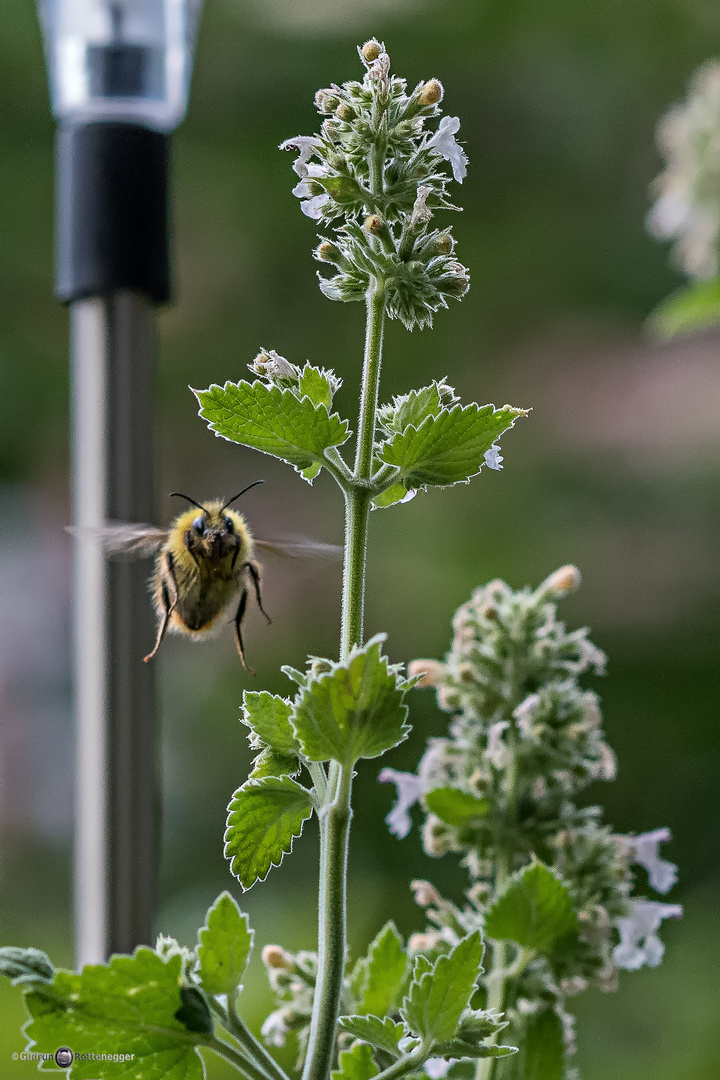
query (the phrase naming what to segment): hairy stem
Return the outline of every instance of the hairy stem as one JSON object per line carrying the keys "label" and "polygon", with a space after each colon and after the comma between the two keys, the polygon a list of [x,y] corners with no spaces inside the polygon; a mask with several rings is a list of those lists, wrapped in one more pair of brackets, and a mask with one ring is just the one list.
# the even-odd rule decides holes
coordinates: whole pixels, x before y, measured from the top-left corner
{"label": "hairy stem", "polygon": [[253,1059],[272,1080],[288,1080],[287,1074],[277,1063],[269,1052],[255,1036],[238,1014],[236,1004],[230,994],[228,1003],[227,1020],[228,1030],[238,1042],[249,1058]]}
{"label": "hairy stem", "polygon": [[381,283],[376,283],[367,298],[367,317],[361,398],[353,482],[345,489],[346,512],[345,533],[345,554],[343,584],[340,658],[345,660],[352,647],[361,643],[363,635],[366,551],[371,495],[370,484],[381,366],[385,305],[384,289]]}
{"label": "hairy stem", "polygon": [[318,967],[309,1038],[303,1080],[327,1080],[335,1055],[336,1028],[343,985],[346,950],[346,890],[348,843],[352,813],[350,804],[353,768],[332,762],[329,788],[335,797],[320,810],[320,874]]}
{"label": "hairy stem", "polygon": [[[337,1019],[339,1014],[346,957],[346,896],[348,847],[351,816],[352,767],[333,761],[329,767],[326,800],[319,812],[320,842],[318,969],[303,1080],[327,1080],[335,1057]],[[343,581],[340,659],[345,661],[353,647],[362,643],[367,539],[371,496],[372,451],[374,442],[381,362],[385,307],[384,283],[375,282],[367,297],[367,319],[359,420],[354,473],[350,481],[343,484],[346,505],[345,554]]]}
{"label": "hairy stem", "polygon": [[[513,714],[519,698],[523,675],[519,656],[514,655],[509,658],[508,680],[510,689],[504,714],[509,724],[507,742],[510,759],[504,772],[502,785],[508,823],[517,818],[517,724]],[[492,964],[486,980],[487,986],[487,1008],[503,1011],[508,987],[520,973],[507,968],[508,946],[503,942],[494,942],[492,949]],[[512,852],[498,844],[499,853],[496,860],[494,876],[494,897],[496,898],[505,890],[512,872]],[[474,1080],[494,1080],[498,1058],[478,1059]],[[497,1035],[493,1035],[488,1042],[496,1042]]]}
{"label": "hairy stem", "polygon": [[214,1035],[212,1035],[201,1041],[201,1045],[206,1046],[234,1066],[248,1080],[268,1080],[268,1074],[246,1058],[243,1054],[228,1043]]}

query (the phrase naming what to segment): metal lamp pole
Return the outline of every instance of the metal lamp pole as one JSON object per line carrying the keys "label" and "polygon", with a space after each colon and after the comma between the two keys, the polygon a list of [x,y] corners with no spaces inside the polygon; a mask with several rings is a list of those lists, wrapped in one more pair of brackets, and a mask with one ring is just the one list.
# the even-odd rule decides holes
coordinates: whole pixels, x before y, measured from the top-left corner
{"label": "metal lamp pole", "polygon": [[131,952],[137,944],[152,942],[159,839],[159,809],[154,670],[141,662],[155,634],[146,585],[147,566],[107,562],[98,533],[108,520],[153,521],[155,506],[153,431],[154,307],[169,300],[168,213],[168,134],[182,121],[187,103],[194,39],[201,0],[40,0],[54,112],[59,121],[57,148],[57,295],[70,306],[73,523],[76,529],[74,638],[77,733],[75,872],[76,957],[78,965],[101,962],[114,952]]}

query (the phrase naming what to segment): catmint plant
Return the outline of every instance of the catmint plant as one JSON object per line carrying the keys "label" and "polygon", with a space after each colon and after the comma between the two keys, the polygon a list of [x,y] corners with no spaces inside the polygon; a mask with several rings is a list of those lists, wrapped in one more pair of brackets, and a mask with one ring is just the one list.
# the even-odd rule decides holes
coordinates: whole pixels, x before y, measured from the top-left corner
{"label": "catmint plant", "polygon": [[[336,481],[345,503],[345,552],[338,656],[309,656],[303,671],[286,667],[288,695],[245,690],[240,718],[255,754],[252,771],[231,797],[224,840],[229,869],[244,890],[256,885],[289,854],[307,819],[317,815],[320,837],[317,950],[291,953],[280,944],[266,944],[261,954],[278,1002],[256,1037],[240,1014],[242,981],[254,940],[248,919],[228,891],[210,909],[193,948],[168,937],[77,973],[56,970],[46,955],[32,948],[0,949],[0,969],[22,988],[30,1018],[23,1031],[34,1054],[52,1056],[61,1045],[75,1052],[70,1077],[196,1080],[205,1073],[200,1050],[213,1050],[248,1080],[290,1080],[271,1052],[294,1033],[303,1080],[389,1080],[444,1076],[450,1069],[488,1079],[498,1063],[512,1075],[547,1080],[563,1076],[566,996],[592,982],[612,985],[616,968],[657,964],[663,951],[656,930],[678,907],[630,898],[633,859],[649,869],[652,886],[666,892],[676,872],[657,855],[666,830],[634,838],[616,837],[601,824],[597,810],[578,808],[573,798],[593,778],[609,778],[615,762],[602,737],[597,700],[577,679],[603,660],[584,632],[569,633],[555,619],[553,599],[575,583],[574,571],[560,571],[535,592],[514,593],[500,582],[479,591],[457,615],[454,648],[445,664],[416,663],[407,669],[387,656],[385,634],[364,638],[365,567],[370,511],[406,502],[420,492],[470,481],[484,468],[501,469],[499,439],[526,410],[461,402],[444,376],[382,404],[379,397],[384,321],[397,318],[410,330],[429,327],[436,312],[467,292],[470,281],[446,221],[453,183],[464,181],[468,169],[457,118],[440,115],[444,87],[434,78],[409,89],[391,70],[385,46],[373,39],[359,49],[364,78],[317,91],[320,133],[289,138],[281,148],[292,152],[300,210],[322,229],[315,251],[322,294],[333,300],[366,304],[366,327],[354,447],[350,423],[333,406],[342,381],[330,368],[295,362],[264,348],[249,365],[253,377],[196,391],[202,417],[217,436],[283,459],[310,484],[323,469]],[[346,884],[354,776],[365,760],[378,758],[409,737],[407,694],[420,683],[436,685],[441,707],[454,713],[449,737],[432,741],[415,777],[384,769],[379,779],[397,781],[400,800],[388,819],[397,836],[409,831],[411,804],[420,800],[427,814],[423,843],[432,855],[459,852],[471,877],[465,903],[458,906],[425,881],[412,883],[426,925],[405,943],[392,921],[381,927],[363,956],[348,957]]]}
{"label": "catmint plant", "polygon": [[668,337],[720,323],[720,60],[708,60],[692,76],[685,101],[674,106],[663,116],[657,127],[657,144],[666,166],[653,183],[654,203],[647,219],[648,230],[658,240],[672,241],[672,262],[690,280],[661,304],[652,315],[652,325],[661,336]]}
{"label": "catmint plant", "polygon": [[565,565],[534,590],[514,591],[498,580],[476,590],[454,615],[452,648],[443,662],[422,660],[411,663],[408,672],[435,689],[439,708],[452,716],[446,737],[431,739],[415,775],[384,768],[378,779],[396,784],[398,798],[386,821],[394,835],[403,838],[411,831],[411,809],[418,801],[424,810],[422,845],[429,856],[459,855],[469,878],[462,905],[445,899],[429,881],[414,881],[415,900],[426,912],[428,927],[415,943],[429,957],[443,954],[479,927],[490,943],[490,959],[479,979],[487,1007],[502,1013],[509,1026],[502,1037],[521,1049],[516,1058],[504,1062],[480,1061],[475,1080],[569,1077],[575,1036],[567,1001],[592,985],[606,991],[616,989],[619,971],[658,966],[665,951],[657,932],[663,920],[681,915],[681,907],[634,895],[636,866],[650,890],[665,895],[677,881],[677,866],[659,856],[660,845],[671,838],[667,827],[639,835],[617,835],[603,823],[600,807],[579,804],[578,797],[594,780],[612,781],[617,770],[614,754],[604,739],[598,695],[581,685],[583,676],[603,673],[606,657],[589,639],[586,630],[570,631],[557,618],[556,601],[580,585],[577,568]]}

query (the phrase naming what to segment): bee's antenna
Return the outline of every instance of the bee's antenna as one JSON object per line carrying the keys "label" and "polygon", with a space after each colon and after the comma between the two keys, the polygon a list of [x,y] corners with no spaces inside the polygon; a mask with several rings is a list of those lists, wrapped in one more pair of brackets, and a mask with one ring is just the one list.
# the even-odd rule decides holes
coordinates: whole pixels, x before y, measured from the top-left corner
{"label": "bee's antenna", "polygon": [[236,495],[227,502],[224,505],[221,509],[224,510],[234,502],[242,495],[248,491],[252,488],[264,482],[263,480],[258,480],[249,485]]}
{"label": "bee's antenna", "polygon": [[208,512],[207,509],[195,500],[188,496],[182,493],[174,492],[170,493],[170,497],[179,497],[183,498],[203,511],[207,516]]}

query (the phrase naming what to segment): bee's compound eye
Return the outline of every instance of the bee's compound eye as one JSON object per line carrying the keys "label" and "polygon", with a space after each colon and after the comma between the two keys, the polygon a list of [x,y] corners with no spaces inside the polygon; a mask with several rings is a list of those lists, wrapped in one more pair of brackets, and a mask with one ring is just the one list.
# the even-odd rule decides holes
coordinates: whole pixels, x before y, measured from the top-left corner
{"label": "bee's compound eye", "polygon": [[199,516],[192,522],[192,530],[201,536],[205,531],[205,526],[203,517]]}
{"label": "bee's compound eye", "polygon": [[225,516],[224,521],[227,532],[231,534],[235,532],[235,528],[233,520],[229,516]]}

